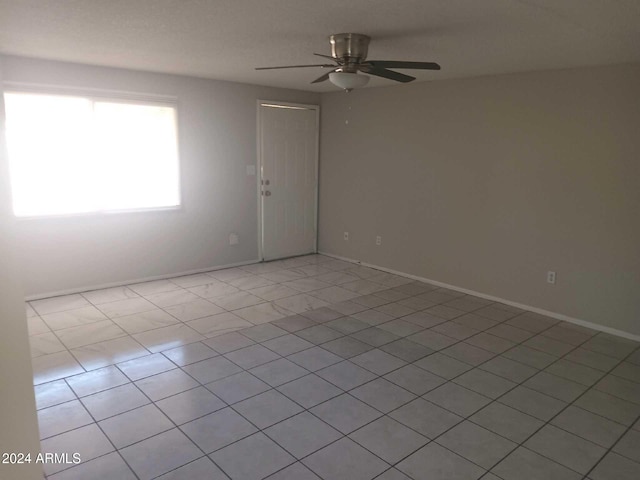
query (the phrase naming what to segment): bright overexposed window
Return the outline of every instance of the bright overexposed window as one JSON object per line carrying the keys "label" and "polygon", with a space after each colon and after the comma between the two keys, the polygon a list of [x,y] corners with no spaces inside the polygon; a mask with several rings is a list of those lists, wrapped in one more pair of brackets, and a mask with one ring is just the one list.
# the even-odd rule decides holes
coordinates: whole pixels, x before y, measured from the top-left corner
{"label": "bright overexposed window", "polygon": [[74,96],[6,92],[5,97],[7,125],[7,137],[14,211],[17,216],[44,216],[176,207],[180,205],[179,172],[175,106],[163,104],[133,102]]}

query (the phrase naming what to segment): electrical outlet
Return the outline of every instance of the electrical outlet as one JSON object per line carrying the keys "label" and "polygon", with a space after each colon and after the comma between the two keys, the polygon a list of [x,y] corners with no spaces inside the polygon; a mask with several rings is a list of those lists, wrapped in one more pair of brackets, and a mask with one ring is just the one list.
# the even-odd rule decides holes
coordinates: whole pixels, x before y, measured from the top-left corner
{"label": "electrical outlet", "polygon": [[376,245],[379,246],[381,245],[382,241],[382,237],[380,236],[376,236]]}
{"label": "electrical outlet", "polygon": [[232,232],[229,236],[229,245],[238,245],[239,243],[239,237],[237,234],[233,233]]}
{"label": "electrical outlet", "polygon": [[347,241],[349,240],[349,232],[344,232],[344,240]]}
{"label": "electrical outlet", "polygon": [[555,284],[556,282],[556,272],[554,271],[548,271],[547,274],[547,283],[551,284]]}

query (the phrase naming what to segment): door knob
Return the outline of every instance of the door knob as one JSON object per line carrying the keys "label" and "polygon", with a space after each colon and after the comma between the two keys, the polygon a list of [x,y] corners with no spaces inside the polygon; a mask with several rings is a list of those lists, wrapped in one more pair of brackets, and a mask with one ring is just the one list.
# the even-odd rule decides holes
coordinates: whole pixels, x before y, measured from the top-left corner
{"label": "door knob", "polygon": [[264,192],[265,197],[266,196],[270,196],[271,194],[271,192],[267,190],[267,191]]}

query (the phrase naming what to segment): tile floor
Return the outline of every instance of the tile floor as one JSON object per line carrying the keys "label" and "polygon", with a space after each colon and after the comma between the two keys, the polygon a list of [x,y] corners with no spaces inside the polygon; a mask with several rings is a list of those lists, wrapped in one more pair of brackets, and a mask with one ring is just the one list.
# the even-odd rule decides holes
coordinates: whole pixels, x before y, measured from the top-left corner
{"label": "tile floor", "polygon": [[84,462],[77,466],[47,465],[46,474],[50,480],[91,479],[219,479],[326,480],[553,479],[628,480],[640,478],[640,351],[637,343],[460,293],[318,255],[291,259],[30,302],[27,306],[43,451],[80,453]]}

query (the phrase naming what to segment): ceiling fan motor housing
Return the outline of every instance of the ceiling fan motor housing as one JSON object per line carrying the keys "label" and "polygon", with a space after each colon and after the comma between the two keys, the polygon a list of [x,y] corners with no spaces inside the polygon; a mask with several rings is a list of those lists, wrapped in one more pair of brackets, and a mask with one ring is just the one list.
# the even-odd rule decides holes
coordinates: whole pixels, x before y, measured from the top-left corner
{"label": "ceiling fan motor housing", "polygon": [[368,46],[370,41],[370,37],[362,34],[348,33],[330,35],[329,39],[331,46],[331,56],[340,62],[339,63],[346,66],[353,65],[364,62],[366,60],[368,52]]}

